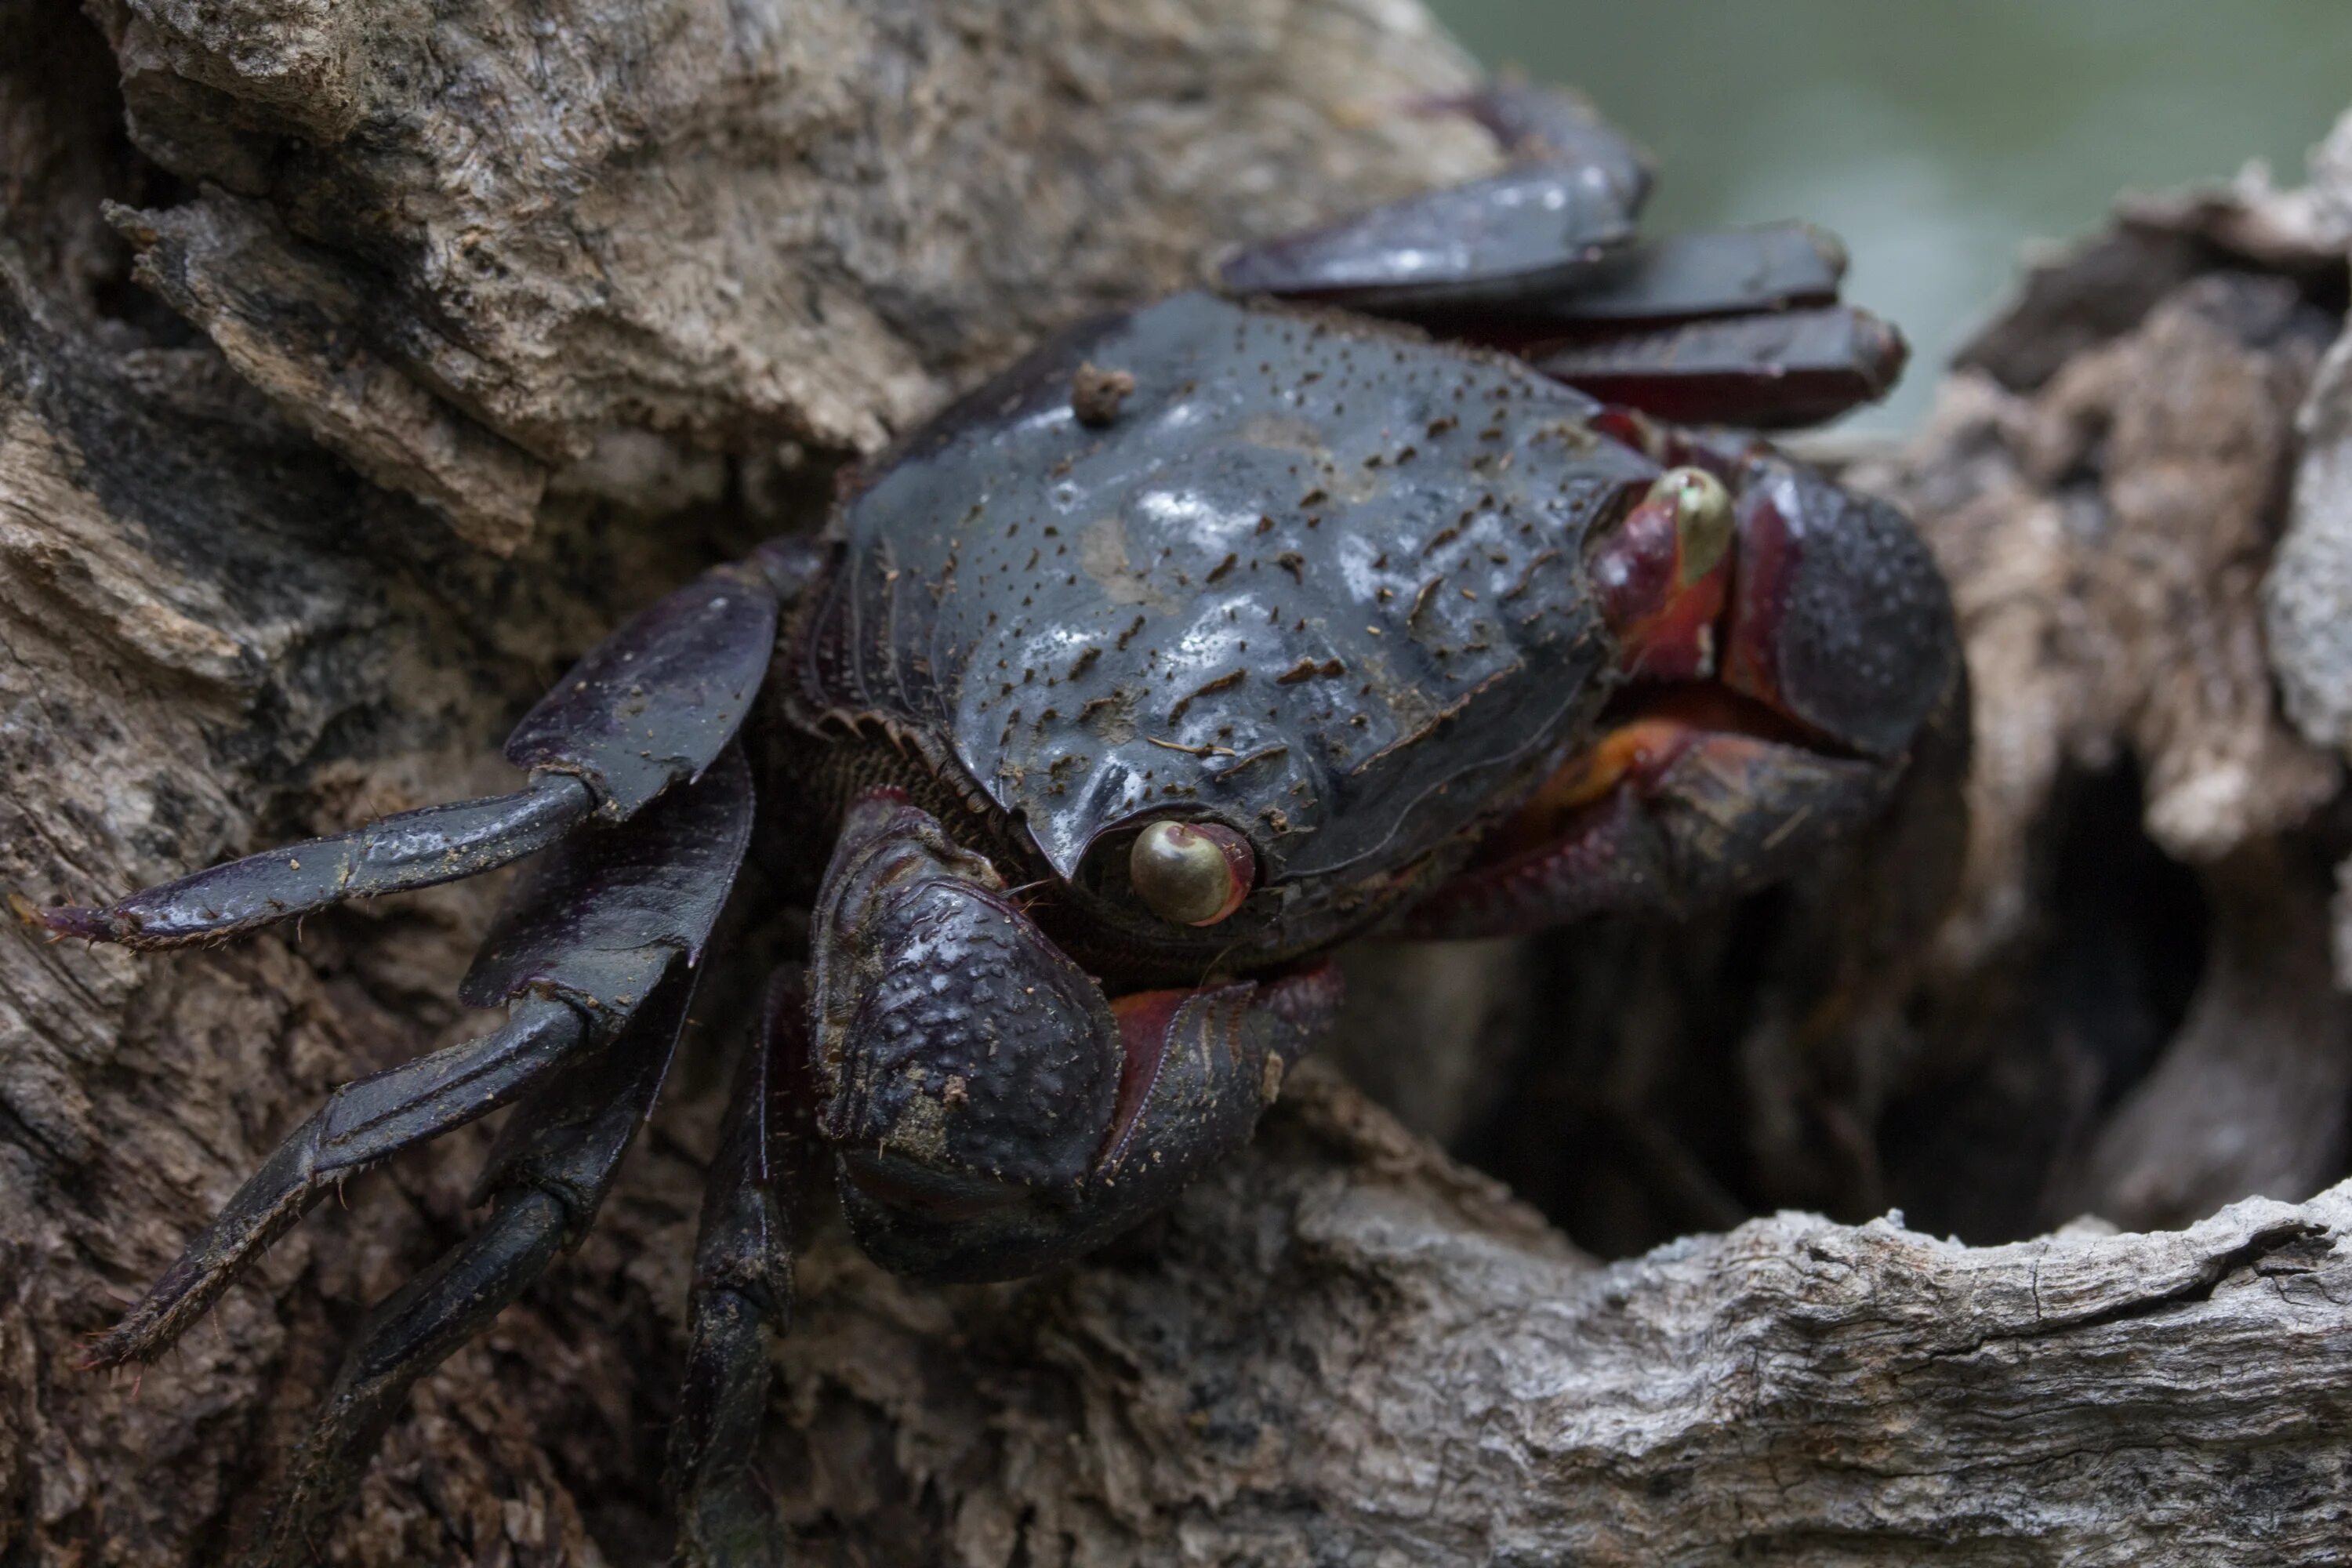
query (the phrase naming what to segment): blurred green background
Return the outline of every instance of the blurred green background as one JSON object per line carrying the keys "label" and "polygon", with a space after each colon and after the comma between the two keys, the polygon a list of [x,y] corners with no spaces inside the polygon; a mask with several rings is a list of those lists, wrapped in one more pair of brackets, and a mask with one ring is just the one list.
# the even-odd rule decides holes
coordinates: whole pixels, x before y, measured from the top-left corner
{"label": "blurred green background", "polygon": [[1428,0],[1433,9],[1484,61],[1580,88],[1658,155],[1662,179],[1647,220],[1656,229],[1801,216],[1840,233],[1853,255],[1848,296],[1899,323],[1914,343],[1913,368],[1889,403],[1855,417],[1864,427],[1904,427],[1924,412],[1940,364],[2002,292],[2028,240],[2071,237],[2096,227],[2115,192],[2231,176],[2248,157],[2266,159],[2282,184],[2300,183],[2305,152],[2352,100],[2352,0]]}

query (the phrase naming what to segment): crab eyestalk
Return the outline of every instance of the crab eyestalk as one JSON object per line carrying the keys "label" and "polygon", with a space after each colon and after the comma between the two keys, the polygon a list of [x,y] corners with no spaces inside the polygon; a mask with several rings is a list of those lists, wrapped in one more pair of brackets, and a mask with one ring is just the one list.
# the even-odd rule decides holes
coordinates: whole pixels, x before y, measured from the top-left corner
{"label": "crab eyestalk", "polygon": [[1232,916],[1247,898],[1255,881],[1255,858],[1244,837],[1222,825],[1163,820],[1150,824],[1137,836],[1129,853],[1129,880],[1138,897],[1155,913],[1173,923],[1200,927],[1214,925]]}
{"label": "crab eyestalk", "polygon": [[1706,679],[1715,674],[1717,651],[1716,628],[1729,593],[1735,529],[1731,498],[1722,481],[1701,468],[1670,468],[1596,550],[1591,566],[1605,616],[1622,648],[1624,672],[1633,679]]}

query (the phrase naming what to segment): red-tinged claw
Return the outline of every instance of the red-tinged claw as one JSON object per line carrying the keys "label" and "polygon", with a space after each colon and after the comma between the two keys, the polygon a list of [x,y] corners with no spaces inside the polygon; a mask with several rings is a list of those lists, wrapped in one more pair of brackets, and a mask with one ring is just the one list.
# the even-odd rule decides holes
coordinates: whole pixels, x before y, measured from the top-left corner
{"label": "red-tinged claw", "polygon": [[[1407,928],[1424,934],[1463,936],[1525,931],[1604,911],[1679,914],[1789,876],[1885,805],[1930,726],[1960,701],[1961,663],[1949,600],[1925,546],[1896,512],[1768,454],[1661,439],[1655,449],[1706,465],[1669,471],[1593,553],[1593,574],[1627,681],[1593,742],[1573,756],[1487,838],[1471,867],[1413,911]],[[1737,484],[1735,503],[1719,479]]]}
{"label": "red-tinged claw", "polygon": [[[1174,1141],[1197,1145],[1244,1137],[1262,1108],[1274,1102],[1286,1072],[1337,1015],[1344,994],[1338,965],[1326,960],[1271,979],[1204,988],[1172,988],[1129,994],[1110,1004],[1120,1030],[1124,1057],[1116,1114],[1096,1166],[1098,1178],[1132,1160],[1136,1125],[1155,1100],[1182,1108]],[[1171,1134],[1165,1128],[1160,1133],[1164,1155]],[[1186,1074],[1192,1080],[1177,1088],[1174,1079]],[[1222,1135],[1213,1121],[1228,1122]]]}
{"label": "red-tinged claw", "polygon": [[1774,458],[1750,461],[1738,504],[1738,564],[1725,643],[1722,679],[1726,685],[1846,749],[1889,762],[1903,759],[1933,710],[1960,677],[1960,652],[1948,593],[1926,546],[1904,518],[1886,503],[1846,491],[1820,476]]}
{"label": "red-tinged claw", "polygon": [[1948,593],[1924,542],[1891,505],[1849,492],[1775,456],[1696,451],[1693,455],[1737,481],[1737,500],[1707,467],[1670,468],[1593,553],[1592,572],[1629,685],[1623,708],[1639,713],[1686,683],[1735,695],[1761,707],[1760,718],[1833,751],[1898,761],[1959,672],[1959,650]]}

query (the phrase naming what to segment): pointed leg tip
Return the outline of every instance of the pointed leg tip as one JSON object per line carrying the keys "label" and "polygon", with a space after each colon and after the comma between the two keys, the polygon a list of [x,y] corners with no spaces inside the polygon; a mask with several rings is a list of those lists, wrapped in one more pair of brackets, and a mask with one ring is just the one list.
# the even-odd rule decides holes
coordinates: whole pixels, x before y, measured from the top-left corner
{"label": "pointed leg tip", "polygon": [[119,1324],[110,1329],[98,1331],[70,1363],[76,1372],[86,1373],[110,1371],[132,1363],[152,1358],[142,1355],[135,1335],[126,1332],[126,1325]]}
{"label": "pointed leg tip", "polygon": [[72,1363],[78,1372],[107,1371],[135,1364],[142,1368],[156,1362],[175,1346],[196,1315],[187,1311],[185,1290],[164,1291],[171,1282],[168,1279],[130,1308],[110,1327],[87,1333],[80,1352]]}
{"label": "pointed leg tip", "polygon": [[70,937],[87,941],[113,942],[121,939],[117,922],[109,911],[72,906],[41,909],[16,892],[7,897],[8,907],[24,926],[46,932],[54,940]]}

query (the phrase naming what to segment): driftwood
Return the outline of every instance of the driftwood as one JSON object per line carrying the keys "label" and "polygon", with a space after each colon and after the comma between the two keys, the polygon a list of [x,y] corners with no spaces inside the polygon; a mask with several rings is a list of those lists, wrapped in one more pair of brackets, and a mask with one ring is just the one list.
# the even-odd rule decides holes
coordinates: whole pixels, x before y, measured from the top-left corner
{"label": "driftwood", "polygon": [[[1358,954],[1356,1012],[1244,1157],[1097,1260],[1024,1284],[935,1291],[897,1284],[827,1232],[806,1260],[761,1458],[782,1527],[810,1562],[965,1563],[1860,1561],[2314,1562],[2340,1556],[2351,1437],[2346,1187],[2351,1014],[2330,977],[2330,869],[2348,850],[2338,759],[2352,749],[2347,353],[2331,353],[2352,216],[2352,132],[2295,193],[2250,186],[2130,209],[2100,242],[2045,268],[1972,353],[1917,443],[1851,468],[1917,513],[1956,582],[1975,678],[1978,747],[1964,799],[1921,789],[1841,865],[1684,931],[1597,926],[1541,942]],[[301,6],[5,1],[0,51],[0,893],[91,900],[275,840],[505,784],[494,742],[538,689],[625,609],[764,533],[814,521],[835,470],[1060,321],[1190,278],[1219,245],[1487,166],[1480,137],[1406,107],[1467,81],[1468,66],[1405,0],[995,0],[977,5]],[[73,1353],[332,1083],[457,1037],[453,987],[498,889],[461,884],[218,950],[154,958],[0,940],[0,1562],[143,1564],[218,1560],[242,1537],[361,1310],[463,1230],[479,1130],[352,1184],[138,1386],[72,1371]],[[656,1477],[677,1369],[690,1231],[730,1038],[717,1006],[591,1240],[418,1393],[327,1556],[344,1563],[658,1562],[667,1548]]]}

